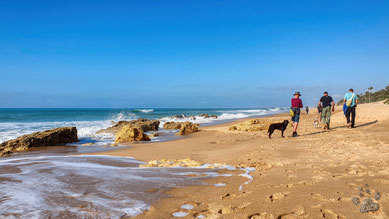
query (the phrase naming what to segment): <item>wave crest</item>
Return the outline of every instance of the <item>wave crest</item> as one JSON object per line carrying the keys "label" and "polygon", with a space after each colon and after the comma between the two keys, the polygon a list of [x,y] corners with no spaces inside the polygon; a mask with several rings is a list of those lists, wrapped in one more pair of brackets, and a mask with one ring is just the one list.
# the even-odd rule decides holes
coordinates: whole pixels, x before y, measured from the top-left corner
{"label": "wave crest", "polygon": [[138,112],[139,113],[150,113],[154,112],[154,109],[136,109],[132,111],[136,113]]}

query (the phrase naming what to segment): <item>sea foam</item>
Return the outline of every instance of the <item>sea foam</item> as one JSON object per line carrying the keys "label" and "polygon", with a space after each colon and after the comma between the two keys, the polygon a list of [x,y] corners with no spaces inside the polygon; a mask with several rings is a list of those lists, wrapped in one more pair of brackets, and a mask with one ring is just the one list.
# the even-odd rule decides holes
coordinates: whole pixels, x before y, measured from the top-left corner
{"label": "sea foam", "polygon": [[[3,158],[0,163],[0,168],[4,170],[1,174],[0,193],[0,218],[9,215],[14,215],[18,218],[72,217],[79,218],[115,218],[135,216],[148,209],[151,203],[158,199],[160,193],[152,193],[146,192],[151,189],[175,188],[190,185],[205,185],[200,179],[206,176],[188,177],[179,174],[189,169],[169,168],[137,168],[142,162],[129,158],[94,155],[95,156],[85,155],[83,156],[48,156],[13,158]],[[191,172],[203,173],[207,176],[216,174],[214,170],[191,169]]]}

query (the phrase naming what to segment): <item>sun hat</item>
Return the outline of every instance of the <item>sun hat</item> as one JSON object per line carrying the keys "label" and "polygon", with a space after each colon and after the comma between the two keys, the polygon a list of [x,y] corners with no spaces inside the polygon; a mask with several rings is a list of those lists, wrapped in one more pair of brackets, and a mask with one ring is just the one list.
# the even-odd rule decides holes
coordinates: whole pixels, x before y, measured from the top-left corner
{"label": "sun hat", "polygon": [[300,92],[295,92],[294,95],[298,95],[301,96]]}

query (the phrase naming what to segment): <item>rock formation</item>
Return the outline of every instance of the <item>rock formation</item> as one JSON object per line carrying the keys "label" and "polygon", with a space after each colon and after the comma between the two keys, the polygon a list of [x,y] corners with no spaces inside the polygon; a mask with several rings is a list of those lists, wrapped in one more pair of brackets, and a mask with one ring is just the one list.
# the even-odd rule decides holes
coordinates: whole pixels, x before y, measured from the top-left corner
{"label": "rock formation", "polygon": [[133,127],[142,130],[143,132],[152,131],[158,131],[159,126],[160,122],[158,120],[138,119],[139,120],[127,121],[120,121],[111,127],[104,129],[98,131],[97,133],[107,133],[116,134],[119,130],[125,126]]}
{"label": "rock formation", "polygon": [[77,131],[76,127],[60,127],[62,128],[57,128],[40,132],[37,132],[19,137],[16,139],[10,140],[0,144],[0,156],[12,153],[18,151],[23,151],[27,150],[32,147],[47,146],[56,146],[69,143],[76,142],[78,141]]}
{"label": "rock formation", "polygon": [[115,136],[115,143],[123,143],[135,141],[150,141],[150,139],[142,130],[135,127],[129,126],[124,126],[118,131],[117,132]]}
{"label": "rock formation", "polygon": [[229,128],[230,131],[248,131],[255,132],[259,131],[268,130],[269,126],[273,123],[269,121],[261,121],[257,119],[253,119],[255,120],[252,120],[240,123],[234,125]]}
{"label": "rock formation", "polygon": [[215,115],[204,114],[200,114],[199,117],[208,118],[213,118],[217,119],[218,117]]}
{"label": "rock formation", "polygon": [[139,167],[147,168],[148,167],[189,167],[187,168],[196,167],[208,168],[212,169],[217,168],[221,168],[226,166],[228,165],[224,163],[220,163],[210,164],[204,165],[204,164],[189,158],[185,158],[187,159],[170,159],[152,160],[150,161],[145,164],[140,165]]}
{"label": "rock formation", "polygon": [[199,124],[195,124],[190,122],[168,122],[164,124],[164,129],[170,130],[179,129],[181,130],[176,134],[179,135],[186,135],[195,132],[199,131],[198,130],[198,128]]}
{"label": "rock formation", "polygon": [[180,131],[176,134],[179,135],[185,135],[199,131],[198,130],[198,128],[199,124],[195,124],[190,122],[184,122],[186,123],[182,123],[181,126]]}
{"label": "rock formation", "polygon": [[164,129],[168,130],[181,129],[181,125],[184,123],[180,122],[166,122],[163,127]]}

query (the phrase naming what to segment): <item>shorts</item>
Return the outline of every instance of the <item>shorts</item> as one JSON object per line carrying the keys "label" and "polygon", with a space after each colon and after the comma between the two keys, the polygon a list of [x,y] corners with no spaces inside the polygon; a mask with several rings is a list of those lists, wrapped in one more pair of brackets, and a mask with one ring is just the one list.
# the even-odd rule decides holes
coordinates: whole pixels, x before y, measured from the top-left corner
{"label": "shorts", "polygon": [[300,108],[290,108],[293,110],[294,114],[293,118],[292,116],[291,118],[292,122],[299,122],[300,116]]}

